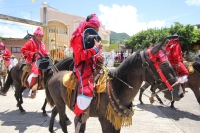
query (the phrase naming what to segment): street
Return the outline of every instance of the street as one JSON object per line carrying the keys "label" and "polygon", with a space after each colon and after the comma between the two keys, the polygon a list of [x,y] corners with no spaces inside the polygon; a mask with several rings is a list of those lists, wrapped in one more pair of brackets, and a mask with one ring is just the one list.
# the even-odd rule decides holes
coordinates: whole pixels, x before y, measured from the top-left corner
{"label": "street", "polygon": [[[143,99],[144,105],[139,105],[138,94],[133,103],[136,110],[132,120],[132,126],[128,127],[122,127],[121,133],[173,133],[198,133],[200,130],[200,106],[197,101],[192,91],[189,88],[185,89],[188,91],[185,96],[181,101],[175,103],[176,110],[170,108],[168,104],[167,108],[162,106],[157,102],[146,111],[138,111],[148,106],[149,102],[147,97],[143,95]],[[6,96],[0,96],[0,132],[3,133],[49,133],[48,129],[50,118],[51,112],[51,108],[48,104],[46,109],[48,114],[47,118],[43,116],[41,108],[43,104],[45,97],[45,91],[43,90],[38,91],[36,99],[31,99],[27,98],[28,89],[27,91],[26,89],[23,95],[24,101],[22,105],[27,113],[22,115],[16,106],[16,101],[14,97],[14,89],[11,87]],[[99,122],[97,118],[89,118],[87,124],[86,133],[101,133],[101,127]],[[68,128],[68,133],[74,133],[74,127],[73,120],[74,114],[67,107],[66,112],[72,123]],[[57,116],[54,125],[54,131],[57,133],[63,133],[59,124],[59,116]],[[144,93],[150,96],[150,92],[146,91]],[[167,104],[171,101],[165,101],[165,104]]]}

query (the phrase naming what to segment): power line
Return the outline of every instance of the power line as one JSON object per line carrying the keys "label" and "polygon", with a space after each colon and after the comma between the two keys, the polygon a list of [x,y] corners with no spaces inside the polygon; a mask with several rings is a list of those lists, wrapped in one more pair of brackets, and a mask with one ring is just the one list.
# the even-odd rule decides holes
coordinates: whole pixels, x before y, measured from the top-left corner
{"label": "power line", "polygon": [[42,4],[37,4],[35,5],[28,5],[20,6],[16,6],[4,7],[0,7],[0,10],[6,8],[13,8],[22,7],[33,6],[37,6]]}

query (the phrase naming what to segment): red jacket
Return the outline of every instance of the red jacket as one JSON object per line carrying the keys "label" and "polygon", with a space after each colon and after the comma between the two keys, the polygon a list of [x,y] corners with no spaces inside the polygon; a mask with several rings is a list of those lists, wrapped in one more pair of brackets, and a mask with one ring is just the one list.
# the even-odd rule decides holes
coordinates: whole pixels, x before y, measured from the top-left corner
{"label": "red jacket", "polygon": [[0,54],[3,55],[3,58],[6,63],[7,66],[11,65],[10,64],[9,58],[10,60],[11,52],[9,51],[10,50],[5,47],[5,50],[0,50]]}
{"label": "red jacket", "polygon": [[45,46],[43,42],[42,41],[39,45],[37,44],[36,43],[33,39],[29,39],[31,40],[27,41],[21,49],[21,53],[23,53],[23,55],[24,55],[26,59],[26,63],[31,63],[32,61],[32,60],[34,53],[38,52],[42,54],[43,56],[47,56],[47,52],[49,51],[47,51]]}

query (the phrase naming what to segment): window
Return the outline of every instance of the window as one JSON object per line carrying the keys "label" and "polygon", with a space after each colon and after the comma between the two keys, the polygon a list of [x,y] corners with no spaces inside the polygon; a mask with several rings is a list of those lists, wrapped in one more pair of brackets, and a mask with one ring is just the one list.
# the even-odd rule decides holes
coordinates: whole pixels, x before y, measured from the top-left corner
{"label": "window", "polygon": [[11,47],[11,53],[20,53],[20,51],[21,47]]}

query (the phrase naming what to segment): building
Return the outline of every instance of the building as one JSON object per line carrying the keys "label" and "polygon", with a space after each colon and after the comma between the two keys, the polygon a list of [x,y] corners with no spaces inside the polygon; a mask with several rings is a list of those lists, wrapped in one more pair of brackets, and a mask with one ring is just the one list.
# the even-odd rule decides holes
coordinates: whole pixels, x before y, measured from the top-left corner
{"label": "building", "polygon": [[[61,12],[54,8],[49,6],[45,3],[43,3],[40,8],[40,16],[41,22],[47,25],[43,27],[44,35],[44,43],[45,43],[48,50],[51,51],[53,58],[59,59],[59,60],[64,58],[64,56],[62,56],[62,52],[64,45],[67,45],[69,48],[71,35],[75,29],[76,29],[80,22],[86,19],[86,17],[79,16],[62,12]],[[13,54],[17,57],[19,57],[21,48],[24,44],[31,36],[32,35],[28,33],[23,39],[17,38],[2,38],[2,40],[11,51],[11,54]],[[102,39],[104,46],[109,46],[110,35],[110,31],[109,30],[105,30],[105,25],[104,27],[101,23],[101,27],[99,28],[99,32],[98,32]]]}
{"label": "building", "polygon": [[[45,34],[45,36],[44,41],[50,51],[59,50],[63,49],[64,45],[67,45],[69,48],[71,35],[73,32],[78,26],[80,22],[86,19],[86,17],[83,17],[75,15],[62,12],[61,12],[54,8],[49,6],[45,3],[44,2],[40,9],[41,22],[45,23],[48,26],[44,28]],[[102,39],[104,46],[109,46],[110,35],[110,31],[109,30],[105,30],[105,26],[101,24],[101,25],[98,32]],[[60,57],[57,58],[60,59]]]}

